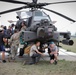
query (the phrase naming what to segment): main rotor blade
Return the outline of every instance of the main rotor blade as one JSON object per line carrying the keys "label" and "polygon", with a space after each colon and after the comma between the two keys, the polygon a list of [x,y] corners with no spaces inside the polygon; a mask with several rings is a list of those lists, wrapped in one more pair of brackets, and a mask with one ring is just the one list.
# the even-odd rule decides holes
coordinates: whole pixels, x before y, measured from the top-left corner
{"label": "main rotor blade", "polygon": [[42,7],[42,9],[44,9],[51,12],[60,16],[70,21],[75,22],[76,22],[76,21],[62,14],[52,10]]}
{"label": "main rotor blade", "polygon": [[59,2],[47,3],[45,4],[48,5],[58,4],[69,3],[75,3],[76,1],[76,0],[72,1],[65,1]]}
{"label": "main rotor blade", "polygon": [[0,1],[5,2],[18,4],[24,4],[28,5],[30,3],[26,2],[19,1],[11,0],[0,0]]}
{"label": "main rotor blade", "polygon": [[25,6],[21,7],[13,9],[8,10],[1,12],[0,11],[0,15],[11,12],[23,9],[24,8],[30,8],[28,6]]}

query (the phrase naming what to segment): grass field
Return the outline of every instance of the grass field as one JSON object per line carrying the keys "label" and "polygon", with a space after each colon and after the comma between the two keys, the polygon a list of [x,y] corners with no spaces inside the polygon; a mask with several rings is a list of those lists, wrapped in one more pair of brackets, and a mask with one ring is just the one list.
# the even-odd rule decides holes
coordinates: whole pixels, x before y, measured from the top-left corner
{"label": "grass field", "polygon": [[62,45],[62,48],[66,49],[68,51],[76,52],[76,38],[72,38],[72,39],[74,42],[75,43],[71,46],[62,44],[61,42],[60,45],[61,47]]}
{"label": "grass field", "polygon": [[[57,65],[51,64],[50,65],[49,61],[40,61],[38,64],[34,65],[23,65],[23,62],[14,62],[0,63],[0,75],[76,75],[76,61],[71,61],[59,60]],[[60,44],[63,48],[68,50],[71,51],[76,52],[76,38],[71,38],[74,40],[74,44],[75,45],[71,46]]]}
{"label": "grass field", "polygon": [[4,63],[6,64],[0,63],[0,75],[76,75],[76,62],[72,61],[68,61],[62,60],[60,61],[59,61],[57,65],[52,64],[52,65],[48,62],[50,61],[40,61],[39,64],[35,65],[21,65],[23,64],[19,62],[15,63]]}

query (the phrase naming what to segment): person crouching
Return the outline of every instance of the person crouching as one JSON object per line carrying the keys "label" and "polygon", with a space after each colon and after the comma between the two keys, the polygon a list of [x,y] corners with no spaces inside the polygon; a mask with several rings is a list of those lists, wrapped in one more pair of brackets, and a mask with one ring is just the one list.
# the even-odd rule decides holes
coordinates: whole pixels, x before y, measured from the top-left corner
{"label": "person crouching", "polygon": [[38,63],[40,59],[41,55],[44,56],[44,54],[40,52],[39,52],[38,48],[40,45],[40,41],[36,41],[34,45],[33,44],[30,50],[30,56],[32,59],[32,63],[31,61],[30,65]]}
{"label": "person crouching", "polygon": [[58,49],[54,42],[50,42],[48,49],[48,52],[50,57],[50,61],[51,65],[52,63],[57,64],[57,62],[58,58],[57,60]]}

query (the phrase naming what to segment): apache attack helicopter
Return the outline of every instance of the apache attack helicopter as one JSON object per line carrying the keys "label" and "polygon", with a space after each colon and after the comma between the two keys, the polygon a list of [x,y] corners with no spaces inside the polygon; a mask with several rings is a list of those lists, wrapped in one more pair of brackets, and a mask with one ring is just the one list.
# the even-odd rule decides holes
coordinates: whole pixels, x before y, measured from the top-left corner
{"label": "apache attack helicopter", "polygon": [[[70,40],[71,34],[70,32],[58,32],[56,27],[53,25],[53,21],[51,19],[48,14],[47,14],[43,11],[40,10],[43,9],[58,15],[70,21],[75,22],[76,22],[76,21],[58,12],[45,8],[44,6],[56,4],[71,3],[72,3],[76,2],[76,1],[65,1],[61,2],[47,3],[38,3],[37,0],[32,0],[32,2],[24,2],[13,0],[0,0],[0,1],[5,2],[17,4],[24,4],[24,6],[18,8],[12,9],[6,11],[0,12],[0,15],[15,11],[20,10],[24,8],[26,8],[24,9],[30,8],[29,11],[21,11],[17,12],[17,16],[18,14],[17,18],[19,19],[16,24],[16,27],[19,28],[20,28],[20,25],[22,21],[26,21],[24,22],[27,23],[27,27],[26,31],[23,31],[20,36],[22,42],[26,42],[30,43],[35,41],[36,40],[40,40],[40,41],[42,45],[51,41],[54,41],[58,46],[60,42],[67,45],[73,45],[74,41],[73,43],[73,40]],[[64,39],[62,40],[60,40],[60,36],[63,36]],[[24,18],[24,15],[29,16],[26,18]]]}

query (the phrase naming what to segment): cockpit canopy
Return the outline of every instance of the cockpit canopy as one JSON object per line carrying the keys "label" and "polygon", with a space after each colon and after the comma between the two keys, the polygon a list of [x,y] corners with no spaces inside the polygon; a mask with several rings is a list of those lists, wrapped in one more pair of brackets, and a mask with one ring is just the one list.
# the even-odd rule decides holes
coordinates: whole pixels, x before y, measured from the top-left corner
{"label": "cockpit canopy", "polygon": [[17,12],[17,16],[18,15],[20,19],[24,19],[26,21],[29,17],[33,17],[33,21],[36,22],[37,21],[41,21],[43,19],[48,19],[49,22],[50,20],[49,16],[42,11],[38,10],[37,11],[33,11],[29,10],[31,11],[21,11]]}

